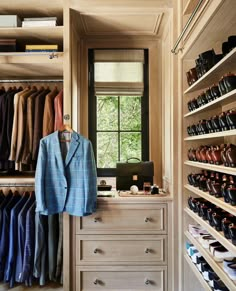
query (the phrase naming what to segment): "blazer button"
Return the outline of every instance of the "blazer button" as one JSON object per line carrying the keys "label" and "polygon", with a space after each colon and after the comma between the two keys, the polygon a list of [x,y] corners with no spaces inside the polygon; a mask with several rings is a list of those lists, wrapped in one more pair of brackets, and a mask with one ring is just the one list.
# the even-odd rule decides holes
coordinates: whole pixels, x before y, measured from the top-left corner
{"label": "blazer button", "polygon": [[67,189],[67,187],[64,188]]}

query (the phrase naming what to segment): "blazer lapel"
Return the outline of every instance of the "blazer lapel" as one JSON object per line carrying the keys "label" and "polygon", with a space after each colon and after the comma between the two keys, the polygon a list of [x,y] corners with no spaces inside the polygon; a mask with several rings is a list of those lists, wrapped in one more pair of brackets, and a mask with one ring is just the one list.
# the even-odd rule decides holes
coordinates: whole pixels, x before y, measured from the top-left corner
{"label": "blazer lapel", "polygon": [[53,133],[54,137],[54,147],[55,151],[54,152],[58,162],[58,167],[62,169],[63,169],[63,173],[64,171],[64,164],[61,151],[59,139],[59,133],[60,132],[56,131]]}
{"label": "blazer lapel", "polygon": [[65,167],[70,163],[71,159],[78,147],[80,143],[79,140],[79,136],[74,130],[72,133],[71,140],[68,152],[66,158],[65,163]]}

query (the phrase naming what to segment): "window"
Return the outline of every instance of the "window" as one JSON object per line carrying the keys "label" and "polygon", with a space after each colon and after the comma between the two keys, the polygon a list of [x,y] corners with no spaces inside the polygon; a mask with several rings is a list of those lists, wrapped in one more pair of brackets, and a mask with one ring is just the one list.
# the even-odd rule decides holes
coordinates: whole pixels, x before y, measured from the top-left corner
{"label": "window", "polygon": [[[93,144],[97,164],[98,176],[102,177],[115,176],[116,163],[120,161],[124,162],[128,159],[134,157],[143,160],[149,160],[148,145],[148,108],[147,55],[147,51],[142,50],[134,51],[136,50],[89,50],[89,137]],[[127,56],[132,56],[131,61]],[[134,57],[136,52],[136,58]]]}

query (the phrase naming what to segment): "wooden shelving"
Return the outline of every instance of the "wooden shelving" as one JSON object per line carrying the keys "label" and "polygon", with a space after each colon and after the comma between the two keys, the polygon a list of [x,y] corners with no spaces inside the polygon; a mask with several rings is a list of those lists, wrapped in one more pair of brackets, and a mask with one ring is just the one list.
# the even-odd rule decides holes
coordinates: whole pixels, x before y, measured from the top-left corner
{"label": "wooden shelving", "polygon": [[236,101],[236,89],[218,98],[213,101],[208,103],[205,105],[200,107],[195,110],[188,113],[183,116],[186,117],[187,117],[204,112],[210,109],[212,109],[230,104],[231,103],[234,101]]}
{"label": "wooden shelving", "polygon": [[213,67],[205,74],[187,89],[184,93],[185,94],[198,90],[206,88],[207,86],[211,86],[213,83],[217,83],[223,75],[229,72],[233,72],[236,71],[236,48],[234,48],[231,52],[227,54],[224,58]]}
{"label": "wooden shelving", "polygon": [[197,5],[199,1],[197,0],[189,0],[186,4],[186,5],[183,10],[183,15],[186,15],[191,14]]}
{"label": "wooden shelving", "polygon": [[190,257],[186,254],[184,255],[185,259],[189,265],[195,275],[201,284],[203,286],[204,290],[209,291],[213,290],[212,289],[204,279],[203,277],[197,268],[195,264],[191,261]]}
{"label": "wooden shelving", "polygon": [[4,28],[0,28],[0,38],[15,38],[17,42],[17,43],[30,44],[57,44],[61,46],[62,46],[63,42],[63,26],[57,26],[53,27],[28,27]]}
{"label": "wooden shelving", "polygon": [[205,259],[212,268],[217,274],[224,283],[229,289],[230,290],[234,290],[236,289],[236,285],[228,276],[224,271],[222,267],[222,263],[219,263],[215,262],[212,256],[209,251],[203,248],[200,242],[196,239],[187,231],[185,231],[185,235],[191,243],[195,245],[198,251],[203,255]]}
{"label": "wooden shelving", "polygon": [[1,68],[0,73],[0,79],[13,78],[11,79],[22,78],[31,78],[31,79],[44,76],[44,77],[57,78],[62,78],[63,74],[63,53],[59,52],[54,53],[56,57],[52,58],[50,53],[0,53],[0,64]]}
{"label": "wooden shelving", "polygon": [[232,252],[235,257],[236,257],[236,246],[231,243],[231,241],[225,238],[223,232],[219,232],[214,229],[208,222],[204,220],[188,208],[185,208],[184,211],[198,223],[206,230],[210,233],[211,233],[214,238],[218,241],[226,248],[231,252]]}
{"label": "wooden shelving", "polygon": [[185,161],[184,163],[185,165],[194,167],[204,169],[215,171],[217,171],[223,173],[234,175],[236,175],[236,168],[227,167],[219,165],[210,164],[208,163],[204,163],[189,161]]}
{"label": "wooden shelving", "polygon": [[236,135],[236,130],[229,130],[227,131],[217,132],[213,133],[198,135],[196,136],[192,136],[184,138],[185,141],[188,141],[201,140],[215,138],[221,137],[232,136]]}
{"label": "wooden shelving", "polygon": [[211,195],[207,192],[204,192],[195,187],[192,186],[188,184],[187,184],[183,186],[185,187],[184,188],[192,192],[193,193],[197,194],[199,196],[204,198],[213,203],[217,206],[218,206],[223,209],[236,216],[236,207],[231,205],[231,204],[224,202],[224,199],[222,198],[216,198],[216,197]]}
{"label": "wooden shelving", "polygon": [[236,1],[232,0],[218,0],[210,1],[208,0],[208,4],[206,5],[199,18],[194,28],[190,30],[185,37],[184,48],[182,56],[185,60],[194,60],[198,57],[199,53],[206,51],[213,48],[218,48],[216,53],[221,53],[220,49],[219,42],[227,41],[228,36],[235,34],[235,30],[236,20],[235,15],[236,5]]}

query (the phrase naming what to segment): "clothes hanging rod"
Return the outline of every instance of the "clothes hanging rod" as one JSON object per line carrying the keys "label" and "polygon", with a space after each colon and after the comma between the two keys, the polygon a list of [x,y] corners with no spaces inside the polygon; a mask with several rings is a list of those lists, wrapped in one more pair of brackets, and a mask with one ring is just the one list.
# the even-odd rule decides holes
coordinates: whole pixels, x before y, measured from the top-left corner
{"label": "clothes hanging rod", "polygon": [[0,188],[3,187],[35,187],[35,184],[33,183],[29,183],[25,184],[21,183],[23,184],[13,183],[3,183],[1,184],[0,182]]}
{"label": "clothes hanging rod", "polygon": [[63,82],[63,79],[11,79],[13,80],[7,79],[2,80],[4,79],[0,80],[0,83],[35,83],[42,82],[46,83],[59,82]]}
{"label": "clothes hanging rod", "polygon": [[188,28],[192,22],[192,21],[194,17],[198,11],[200,7],[204,0],[199,0],[198,4],[197,5],[192,13],[184,27],[175,44],[172,50],[171,51],[172,53],[177,54],[178,54],[178,52],[182,50],[183,48],[178,49],[177,53],[176,51],[176,50],[180,42],[183,38]]}

